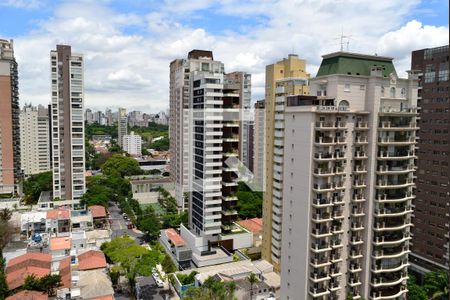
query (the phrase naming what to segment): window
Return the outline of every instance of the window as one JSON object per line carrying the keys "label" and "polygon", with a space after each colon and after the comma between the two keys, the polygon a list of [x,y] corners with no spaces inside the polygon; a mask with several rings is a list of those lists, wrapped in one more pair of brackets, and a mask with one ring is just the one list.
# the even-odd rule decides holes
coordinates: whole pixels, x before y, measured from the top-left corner
{"label": "window", "polygon": [[447,62],[443,62],[445,63],[440,63],[439,70],[438,82],[439,81],[447,81],[449,78],[449,63]]}
{"label": "window", "polygon": [[436,74],[435,66],[432,64],[427,64],[425,70],[425,83],[430,83],[434,82]]}
{"label": "window", "polygon": [[391,87],[390,90],[390,96],[391,98],[395,98],[396,94],[396,92],[395,87]]}
{"label": "window", "polygon": [[344,92],[350,92],[350,84],[345,84],[344,87]]}
{"label": "window", "polygon": [[360,85],[360,90],[365,90],[365,85]]}

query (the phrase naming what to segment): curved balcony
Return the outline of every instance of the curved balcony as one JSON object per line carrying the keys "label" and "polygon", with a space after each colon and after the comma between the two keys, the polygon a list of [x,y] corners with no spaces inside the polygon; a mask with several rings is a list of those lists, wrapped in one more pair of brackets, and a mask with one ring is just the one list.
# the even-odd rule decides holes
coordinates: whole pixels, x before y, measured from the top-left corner
{"label": "curved balcony", "polygon": [[416,139],[415,137],[399,138],[389,138],[385,137],[387,138],[378,138],[378,144],[381,145],[411,145],[416,144]]}
{"label": "curved balcony", "polygon": [[379,263],[372,265],[371,271],[376,274],[381,273],[397,272],[402,270],[410,265],[407,259],[404,259],[396,263],[383,265],[384,264]]}
{"label": "curved balcony", "polygon": [[394,231],[404,229],[412,226],[412,223],[409,221],[411,220],[405,220],[402,222],[376,222],[374,227],[373,230],[378,232],[383,231]]}
{"label": "curved balcony", "polygon": [[409,178],[408,179],[399,181],[389,180],[378,180],[376,187],[376,188],[381,189],[389,189],[404,188],[409,186],[413,186],[415,184],[413,179]]}
{"label": "curved balcony", "polygon": [[387,259],[400,257],[411,252],[408,246],[403,246],[405,247],[385,248],[382,250],[377,250],[373,251],[372,258],[377,259]]}
{"label": "curved balcony", "polygon": [[331,228],[333,234],[342,234],[344,231],[342,226],[333,226],[332,229]]}
{"label": "curved balcony", "polygon": [[343,181],[336,181],[338,182],[334,182],[334,185],[333,183],[335,190],[340,190],[345,189],[345,184],[344,186],[345,182]]}
{"label": "curved balcony", "polygon": [[332,277],[334,277],[341,276],[342,274],[342,273],[339,267],[331,267],[329,271],[329,275]]}
{"label": "curved balcony", "polygon": [[378,154],[378,155],[377,159],[382,160],[399,160],[412,159],[417,158],[414,151],[410,150],[408,151],[389,151],[391,152],[385,151],[380,151]]}
{"label": "curved balcony", "polygon": [[332,214],[332,218],[335,220],[343,219],[346,217],[343,215],[343,211],[344,210],[340,209],[335,210],[337,209],[333,210]]}
{"label": "curved balcony", "polygon": [[394,274],[390,273],[391,276],[381,276],[378,278],[376,277],[372,279],[371,284],[374,287],[388,287],[397,285],[403,282],[404,281],[409,279],[407,272],[402,272],[398,274]]}
{"label": "curved balcony", "polygon": [[406,206],[394,208],[390,208],[376,209],[374,211],[374,216],[377,217],[394,217],[403,216],[405,215],[413,212],[412,207],[408,205],[406,205]]}
{"label": "curved balcony", "polygon": [[403,295],[406,295],[408,291],[406,287],[404,286],[400,286],[400,288],[393,289],[389,290],[377,291],[379,292],[373,292],[371,295],[371,299],[374,300],[384,300],[393,299],[391,300],[397,299]]}
{"label": "curved balcony", "polygon": [[333,292],[338,290],[340,289],[340,285],[339,282],[334,282],[330,281],[329,285],[328,289],[329,287],[329,290]]}
{"label": "curved balcony", "polygon": [[415,167],[413,164],[409,164],[404,166],[398,167],[392,167],[390,168],[386,166],[379,166],[379,167],[376,172],[377,174],[384,175],[385,175],[406,174],[410,172],[411,172],[415,171]]}
{"label": "curved balcony", "polygon": [[338,195],[340,196],[334,196],[333,199],[333,205],[341,205],[345,204],[345,203],[343,195]]}
{"label": "curved balcony", "polygon": [[412,192],[407,192],[403,194],[400,193],[392,196],[389,196],[389,199],[387,194],[379,194],[378,197],[375,198],[375,202],[382,203],[398,203],[407,201],[415,198],[415,194],[414,196]]}
{"label": "curved balcony", "polygon": [[391,234],[379,236],[375,236],[373,239],[373,244],[376,246],[383,246],[400,244],[412,239],[409,233],[403,233],[401,234]]}
{"label": "curved balcony", "polygon": [[330,243],[331,247],[334,249],[343,247],[343,245],[342,240],[338,239],[334,240],[333,239]]}

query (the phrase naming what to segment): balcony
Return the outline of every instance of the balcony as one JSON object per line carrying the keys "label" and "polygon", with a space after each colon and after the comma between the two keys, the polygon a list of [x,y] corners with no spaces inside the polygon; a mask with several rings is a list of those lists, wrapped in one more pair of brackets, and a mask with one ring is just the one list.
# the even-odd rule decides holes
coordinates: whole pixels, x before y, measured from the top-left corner
{"label": "balcony", "polygon": [[361,236],[352,236],[349,242],[350,242],[350,244],[355,246],[358,245],[363,244],[364,242]]}
{"label": "balcony", "polygon": [[332,267],[331,266],[330,271],[329,273],[331,277],[341,276],[342,274],[342,273],[339,267]]}
{"label": "balcony", "polygon": [[349,267],[349,271],[352,273],[362,272],[360,271],[362,271],[362,267],[361,266],[359,263],[350,263]]}
{"label": "balcony", "polygon": [[334,124],[336,128],[342,129],[346,129],[347,127],[347,126],[346,122],[338,121],[336,122],[334,123],[336,124]]}
{"label": "balcony", "polygon": [[334,174],[332,169],[330,168],[315,168],[313,172],[314,176],[321,177],[333,176]]}
{"label": "balcony", "polygon": [[412,192],[409,192],[405,193],[398,193],[393,195],[389,195],[389,198],[387,194],[379,194],[375,199],[376,202],[383,203],[395,203],[404,202],[412,199],[416,197],[415,196]]}
{"label": "balcony", "polygon": [[359,278],[355,276],[350,276],[348,280],[348,282],[349,286],[353,287],[360,286],[361,284],[361,282]]}
{"label": "balcony", "polygon": [[353,208],[351,212],[351,216],[354,217],[361,217],[365,215],[364,211],[362,207],[358,208]]}
{"label": "balcony", "polygon": [[383,138],[379,138],[378,140],[378,144],[381,145],[409,145],[416,144],[416,138],[414,137],[399,137],[397,138],[385,137]]}
{"label": "balcony", "polygon": [[313,207],[317,208],[321,208],[333,206],[332,199],[330,198],[320,198],[322,199],[316,198],[318,199],[313,199],[313,204],[312,202]]}
{"label": "balcony", "polygon": [[335,140],[331,137],[319,137],[315,139],[315,144],[319,146],[331,146],[336,144]]}
{"label": "balcony", "polygon": [[222,214],[225,216],[233,216],[238,214],[239,213],[235,210],[231,209],[227,210],[222,210]]}
{"label": "balcony", "polygon": [[406,151],[380,151],[378,154],[378,159],[381,160],[398,160],[407,159],[416,158],[415,153],[415,152],[411,150],[409,151],[404,150]]}
{"label": "balcony", "polygon": [[363,174],[367,173],[367,169],[366,166],[362,166],[358,165],[354,167],[353,172],[353,173],[358,174]]}
{"label": "balcony", "polygon": [[341,175],[345,174],[345,168],[341,166],[335,166],[334,169],[335,175]]}
{"label": "balcony", "polygon": [[393,245],[403,243],[411,239],[410,235],[407,231],[406,233],[400,232],[401,233],[396,232],[398,233],[390,233],[384,234],[380,236],[374,236],[373,241],[373,242],[375,246],[388,245]]}
{"label": "balcony", "polygon": [[344,232],[342,226],[333,226],[332,229],[332,233],[335,234],[342,234]]}
{"label": "balcony", "polygon": [[320,214],[313,214],[312,221],[316,223],[319,223],[328,222],[333,220],[329,212],[324,212]]}
{"label": "balcony", "polygon": [[310,280],[316,283],[326,281],[331,279],[326,272],[321,272],[317,273],[311,272],[310,275]]}
{"label": "balcony", "polygon": [[377,217],[391,217],[402,216],[413,212],[412,208],[409,204],[405,206],[389,208],[375,209],[373,214]]}
{"label": "balcony", "polygon": [[367,122],[359,121],[357,122],[356,122],[355,126],[355,130],[367,130],[369,129],[368,124]]}
{"label": "balcony", "polygon": [[364,180],[354,180],[352,185],[354,189],[355,188],[362,188],[366,187],[366,184]]}
{"label": "balcony", "polygon": [[355,151],[354,155],[354,159],[367,159],[368,157],[366,152],[362,151]]}
{"label": "balcony", "polygon": [[309,290],[309,294],[313,297],[315,298],[320,297],[322,297],[326,295],[330,294],[330,291],[324,287],[319,288],[315,288],[311,286]]}
{"label": "balcony", "polygon": [[385,175],[392,174],[407,174],[407,173],[415,171],[415,165],[411,164],[407,164],[407,165],[393,167],[389,168],[388,166],[379,166],[377,172],[377,174],[387,174]]}
{"label": "balcony", "polygon": [[342,240],[338,239],[334,239],[336,240],[332,240],[330,243],[331,247],[334,249],[343,247]]}
{"label": "balcony", "polygon": [[322,257],[316,258],[311,258],[310,263],[311,266],[315,268],[318,268],[327,266],[331,265],[331,263],[327,257],[323,256]]}
{"label": "balcony", "polygon": [[332,184],[328,183],[326,184],[314,184],[313,186],[313,190],[316,192],[326,192],[333,191],[334,189]]}
{"label": "balcony", "polygon": [[368,144],[368,140],[367,137],[363,136],[365,137],[357,136],[354,141],[355,144],[359,145]]}
{"label": "balcony", "polygon": [[334,182],[334,188],[337,190],[345,189],[345,184],[344,186],[345,182],[343,181],[336,181],[338,182]]}
{"label": "balcony", "polygon": [[401,116],[410,115],[412,116],[417,115],[418,111],[419,110],[415,107],[409,107],[411,108],[405,107],[398,108],[386,107],[380,107],[380,110],[379,115],[382,116]]}
{"label": "balcony", "polygon": [[352,222],[351,225],[350,229],[353,231],[359,231],[364,230],[364,227],[362,223],[360,222]]}
{"label": "balcony", "polygon": [[373,265],[371,271],[374,273],[396,272],[402,270],[410,265],[407,259],[403,259],[395,263],[385,264],[379,262]]}
{"label": "balcony", "polygon": [[346,142],[346,138],[344,137],[336,137],[335,140],[336,144],[345,144]]}
{"label": "balcony", "polygon": [[371,298],[373,300],[385,300],[390,299],[394,300],[397,299],[408,292],[407,288],[404,286],[400,286],[400,288],[393,288],[389,290],[385,290],[372,293]]}
{"label": "balcony", "polygon": [[331,230],[328,228],[325,227],[321,229],[313,228],[311,234],[311,235],[316,238],[322,238],[332,236]]}
{"label": "balcony", "polygon": [[320,121],[315,123],[315,129],[318,130],[331,130],[335,129],[335,123],[331,122]]}
{"label": "balcony", "polygon": [[373,229],[376,231],[392,231],[404,229],[412,226],[412,223],[407,219],[403,220],[405,221],[399,222],[376,222],[376,223]]}
{"label": "balcony", "polygon": [[332,213],[332,216],[334,220],[342,219],[344,218],[343,211],[342,209],[335,209],[337,208],[336,206]]}
{"label": "balcony", "polygon": [[343,195],[337,195],[339,196],[334,196],[333,199],[333,205],[341,205],[345,204],[345,203]]}
{"label": "balcony", "polygon": [[327,152],[319,152],[314,154],[314,158],[315,160],[324,161],[329,161],[334,160],[334,156],[333,153]]}
{"label": "balcony", "polygon": [[373,251],[372,256],[372,258],[377,259],[387,259],[400,257],[411,252],[406,244],[405,246],[401,246],[392,248],[384,248],[381,250],[377,250]]}
{"label": "balcony", "polygon": [[319,253],[329,251],[333,250],[332,249],[329,243],[324,243],[325,242],[321,243],[312,243],[311,246],[311,251],[316,252],[314,253]]}
{"label": "balcony", "polygon": [[355,203],[359,203],[364,202],[366,201],[365,196],[362,194],[354,194],[351,201]]}
{"label": "balcony", "polygon": [[406,187],[415,185],[414,184],[414,182],[412,178],[407,178],[403,180],[378,180],[376,188],[383,189],[384,189],[405,188]]}
{"label": "balcony", "polygon": [[379,130],[390,131],[406,131],[410,130],[411,131],[415,131],[419,129],[416,123],[414,122],[381,122],[379,128],[378,126]]}
{"label": "balcony", "polygon": [[398,285],[404,281],[409,279],[407,272],[400,272],[402,273],[394,274],[389,276],[387,275],[373,278],[371,282],[371,285],[376,288],[377,287],[386,287]]}

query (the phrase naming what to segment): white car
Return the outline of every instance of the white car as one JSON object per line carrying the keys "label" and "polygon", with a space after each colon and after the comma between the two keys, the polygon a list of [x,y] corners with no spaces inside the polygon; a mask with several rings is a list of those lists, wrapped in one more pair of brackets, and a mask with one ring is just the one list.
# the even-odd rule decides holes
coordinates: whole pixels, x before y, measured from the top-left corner
{"label": "white car", "polygon": [[164,286],[164,284],[162,280],[158,279],[159,280],[155,280],[156,284],[158,287],[159,288],[163,288]]}
{"label": "white car", "polygon": [[158,273],[152,273],[152,276],[155,281],[161,280]]}
{"label": "white car", "polygon": [[157,273],[157,271],[155,267],[153,267],[151,271],[152,271],[152,274]]}

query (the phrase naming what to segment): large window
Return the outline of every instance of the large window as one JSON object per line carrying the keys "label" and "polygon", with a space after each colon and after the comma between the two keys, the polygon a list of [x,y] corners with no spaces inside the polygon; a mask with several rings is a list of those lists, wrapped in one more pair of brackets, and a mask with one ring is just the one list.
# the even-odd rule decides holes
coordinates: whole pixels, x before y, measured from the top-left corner
{"label": "large window", "polygon": [[425,70],[425,83],[431,83],[435,81],[436,72],[434,64],[427,64]]}
{"label": "large window", "polygon": [[439,72],[438,81],[445,81],[449,80],[449,63],[447,62],[442,62],[444,63],[440,63],[439,68]]}

